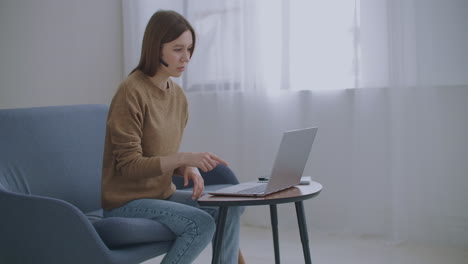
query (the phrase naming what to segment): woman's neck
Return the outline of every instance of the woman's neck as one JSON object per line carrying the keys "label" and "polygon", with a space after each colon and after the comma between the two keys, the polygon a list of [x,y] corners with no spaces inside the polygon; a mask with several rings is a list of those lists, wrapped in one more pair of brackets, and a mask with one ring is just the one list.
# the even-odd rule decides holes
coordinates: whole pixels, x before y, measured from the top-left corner
{"label": "woman's neck", "polygon": [[154,76],[150,77],[150,78],[153,83],[154,84],[161,89],[163,89],[163,90],[168,88],[168,84],[169,76],[164,76],[166,75],[156,73]]}

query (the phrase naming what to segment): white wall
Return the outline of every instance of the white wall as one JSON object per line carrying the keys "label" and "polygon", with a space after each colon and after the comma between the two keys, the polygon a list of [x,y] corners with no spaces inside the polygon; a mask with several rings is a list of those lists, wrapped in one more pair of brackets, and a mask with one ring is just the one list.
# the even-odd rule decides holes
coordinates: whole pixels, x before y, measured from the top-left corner
{"label": "white wall", "polygon": [[68,0],[1,0],[0,5],[0,108],[9,108],[54,105],[98,103],[110,103],[111,98],[123,76],[122,35],[121,2],[113,0],[97,1],[87,0],[80,1]]}

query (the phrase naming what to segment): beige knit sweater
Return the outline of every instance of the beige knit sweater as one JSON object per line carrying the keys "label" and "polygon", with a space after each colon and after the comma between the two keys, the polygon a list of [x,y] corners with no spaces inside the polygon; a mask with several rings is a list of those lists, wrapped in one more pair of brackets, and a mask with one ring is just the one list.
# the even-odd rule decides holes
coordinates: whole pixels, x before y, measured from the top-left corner
{"label": "beige knit sweater", "polygon": [[119,207],[132,200],[144,198],[166,199],[175,192],[175,187],[172,183],[173,172],[162,173],[160,162],[160,157],[178,152],[184,129],[188,119],[187,100],[182,88],[170,80],[167,87],[157,87],[143,72],[136,71],[122,82],[111,103],[107,121],[105,144],[104,149],[102,179],[102,207],[107,210]]}

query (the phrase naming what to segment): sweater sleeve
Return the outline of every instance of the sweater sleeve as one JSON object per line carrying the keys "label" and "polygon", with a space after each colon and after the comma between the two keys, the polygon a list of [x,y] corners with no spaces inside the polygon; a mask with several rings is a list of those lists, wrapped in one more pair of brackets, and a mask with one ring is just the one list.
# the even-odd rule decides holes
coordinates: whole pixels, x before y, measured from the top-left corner
{"label": "sweater sleeve", "polygon": [[144,111],[145,107],[142,97],[135,93],[131,93],[127,87],[121,87],[114,98],[112,104],[109,114],[107,124],[107,128],[109,132],[110,140],[109,144],[112,144],[112,153],[115,164],[115,168],[119,171],[122,176],[136,179],[141,178],[148,178],[162,176],[160,157],[144,157],[141,142],[143,134]]}

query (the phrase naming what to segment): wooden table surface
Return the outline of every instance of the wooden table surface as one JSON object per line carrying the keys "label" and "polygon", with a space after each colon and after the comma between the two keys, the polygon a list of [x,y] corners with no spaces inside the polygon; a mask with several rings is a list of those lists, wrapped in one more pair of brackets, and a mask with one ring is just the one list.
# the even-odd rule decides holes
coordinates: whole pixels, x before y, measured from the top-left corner
{"label": "wooden table surface", "polygon": [[319,194],[322,189],[322,184],[312,181],[311,181],[309,185],[300,185],[278,192],[262,197],[242,197],[211,195],[208,194],[198,199],[198,203],[203,206],[234,206],[257,205],[263,205],[274,204],[287,203],[305,200],[313,197]]}

